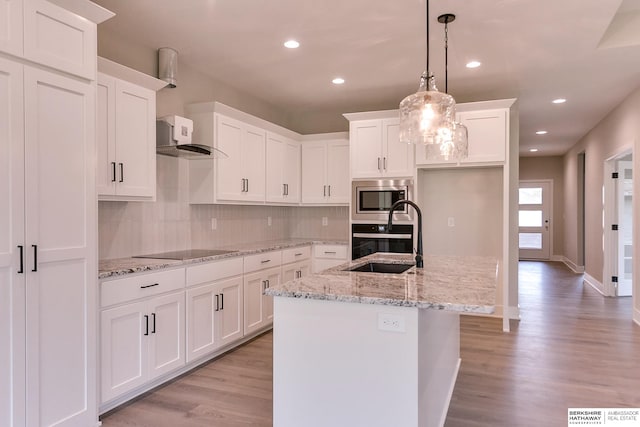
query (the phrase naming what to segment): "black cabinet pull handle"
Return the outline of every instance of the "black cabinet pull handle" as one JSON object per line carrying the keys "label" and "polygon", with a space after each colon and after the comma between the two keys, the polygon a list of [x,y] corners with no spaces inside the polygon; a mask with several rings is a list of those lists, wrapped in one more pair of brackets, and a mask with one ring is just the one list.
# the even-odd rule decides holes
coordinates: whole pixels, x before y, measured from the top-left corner
{"label": "black cabinet pull handle", "polygon": [[145,331],[144,335],[147,336],[149,335],[149,317],[148,315],[144,315],[145,321]]}
{"label": "black cabinet pull handle", "polygon": [[151,333],[155,334],[156,332],[156,313],[152,313],[152,329]]}
{"label": "black cabinet pull handle", "polygon": [[38,254],[37,245],[32,245],[32,247],[34,251],[34,266],[32,270],[32,272],[37,272],[38,264],[37,258]]}
{"label": "black cabinet pull handle", "polygon": [[159,286],[159,283],[155,283],[153,284],[140,286],[141,289],[144,289],[152,287]]}
{"label": "black cabinet pull handle", "polygon": [[268,279],[266,281],[266,287],[269,288],[270,287],[270,283]]}
{"label": "black cabinet pull handle", "polygon": [[262,264],[267,263],[272,261],[269,259],[265,260],[262,260],[261,262]]}
{"label": "black cabinet pull handle", "polygon": [[220,295],[221,304],[220,306],[220,310],[223,310],[224,308],[224,295],[222,292]]}
{"label": "black cabinet pull handle", "polygon": [[116,182],[116,162],[111,162],[112,168],[112,182]]}
{"label": "black cabinet pull handle", "polygon": [[17,273],[21,274],[24,273],[24,248],[22,245],[18,245],[19,250],[20,254],[20,258],[19,269]]}
{"label": "black cabinet pull handle", "polygon": [[217,293],[215,296],[215,307],[214,311],[219,311],[219,296]]}
{"label": "black cabinet pull handle", "polygon": [[331,185],[328,185],[328,196],[331,197]]}
{"label": "black cabinet pull handle", "polygon": [[124,180],[123,169],[123,163],[119,163],[120,169],[120,178],[119,182],[121,182],[121,184]]}
{"label": "black cabinet pull handle", "polygon": [[266,281],[262,281],[263,289],[263,293],[266,289]]}

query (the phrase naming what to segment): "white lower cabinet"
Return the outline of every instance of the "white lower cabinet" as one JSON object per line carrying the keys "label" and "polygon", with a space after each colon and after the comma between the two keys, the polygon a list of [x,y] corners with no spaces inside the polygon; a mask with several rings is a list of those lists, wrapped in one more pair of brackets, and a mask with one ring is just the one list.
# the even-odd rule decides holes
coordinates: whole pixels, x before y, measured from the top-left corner
{"label": "white lower cabinet", "polygon": [[309,260],[299,262],[285,265],[282,266],[282,283],[308,276],[311,272],[311,261]]}
{"label": "white lower cabinet", "polygon": [[102,390],[101,399],[104,403],[157,377],[185,365],[184,346],[184,291],[180,291],[101,311],[101,350],[102,357],[101,366]]}
{"label": "white lower cabinet", "polygon": [[205,356],[221,347],[243,337],[243,283],[242,276],[236,277],[191,288],[186,290],[187,310],[187,363]]}
{"label": "white lower cabinet", "polygon": [[101,391],[101,403],[108,402],[158,377],[185,365],[185,302],[184,298],[185,274],[184,268],[181,268],[102,281],[100,285],[101,305],[102,309],[100,317]]}
{"label": "white lower cabinet", "polygon": [[280,283],[281,277],[281,267],[280,266],[244,275],[244,331],[245,335],[265,328],[271,324],[273,320],[273,297],[264,295],[264,291],[269,287]]}
{"label": "white lower cabinet", "polygon": [[344,245],[330,244],[319,244],[314,245],[313,266],[313,274],[317,274],[326,269],[339,265],[348,261],[348,246]]}

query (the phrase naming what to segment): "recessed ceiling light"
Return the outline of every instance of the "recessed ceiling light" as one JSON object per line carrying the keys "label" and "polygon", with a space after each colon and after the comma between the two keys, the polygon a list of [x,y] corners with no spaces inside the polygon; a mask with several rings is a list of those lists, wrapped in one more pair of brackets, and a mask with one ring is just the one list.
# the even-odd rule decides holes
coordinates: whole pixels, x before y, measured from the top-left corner
{"label": "recessed ceiling light", "polygon": [[467,63],[466,66],[468,68],[476,68],[480,66],[481,64],[481,62],[477,61],[474,60]]}
{"label": "recessed ceiling light", "polygon": [[534,132],[538,135],[543,135],[549,133],[545,130],[542,130]]}
{"label": "recessed ceiling light", "polygon": [[294,49],[299,47],[300,45],[300,43],[298,41],[294,40],[289,40],[284,43],[285,48]]}
{"label": "recessed ceiling light", "polygon": [[538,152],[538,149],[536,148],[532,148],[528,150],[531,152]]}
{"label": "recessed ceiling light", "polygon": [[340,85],[345,83],[345,81],[344,79],[340,77],[337,77],[332,80],[332,82],[333,84]]}
{"label": "recessed ceiling light", "polygon": [[566,99],[562,98],[557,98],[552,101],[552,103],[557,104],[561,104],[566,102]]}

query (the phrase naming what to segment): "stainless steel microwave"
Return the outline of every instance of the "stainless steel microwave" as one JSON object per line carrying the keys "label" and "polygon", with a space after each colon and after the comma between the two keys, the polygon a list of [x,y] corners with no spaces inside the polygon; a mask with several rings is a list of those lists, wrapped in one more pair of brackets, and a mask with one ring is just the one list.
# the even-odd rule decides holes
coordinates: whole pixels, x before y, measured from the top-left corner
{"label": "stainless steel microwave", "polygon": [[[379,221],[386,222],[388,219],[389,210],[394,203],[399,200],[406,199],[411,200],[413,189],[413,181],[408,179],[394,179],[388,180],[380,179],[378,180],[364,180],[352,182],[352,203],[351,207],[352,215],[352,220],[356,220]],[[394,220],[412,221],[412,212],[405,203],[399,210],[394,211]]]}

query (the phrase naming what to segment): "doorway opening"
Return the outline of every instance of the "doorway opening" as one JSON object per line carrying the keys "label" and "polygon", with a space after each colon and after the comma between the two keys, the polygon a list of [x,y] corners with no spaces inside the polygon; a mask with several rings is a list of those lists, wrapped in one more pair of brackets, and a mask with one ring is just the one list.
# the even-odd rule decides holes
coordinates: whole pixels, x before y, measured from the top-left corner
{"label": "doorway opening", "polygon": [[632,155],[631,150],[626,150],[605,161],[604,210],[604,258],[603,285],[603,293],[608,296],[632,296],[633,281],[632,277],[633,271],[633,181]]}
{"label": "doorway opening", "polygon": [[548,180],[520,181],[519,188],[519,260],[549,260],[552,253],[552,220],[551,216],[553,196],[553,180]]}

